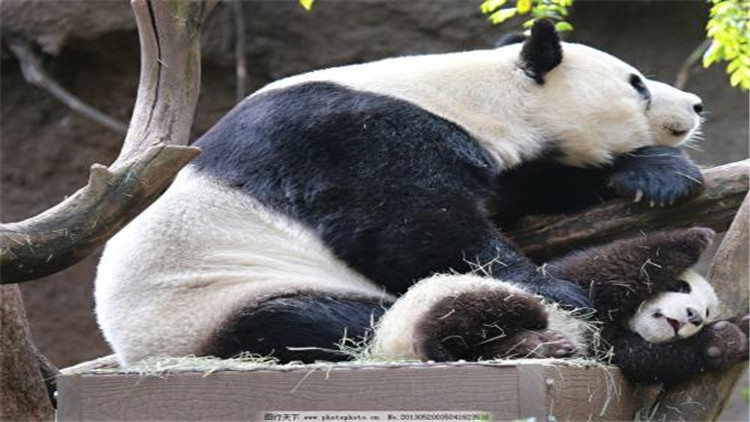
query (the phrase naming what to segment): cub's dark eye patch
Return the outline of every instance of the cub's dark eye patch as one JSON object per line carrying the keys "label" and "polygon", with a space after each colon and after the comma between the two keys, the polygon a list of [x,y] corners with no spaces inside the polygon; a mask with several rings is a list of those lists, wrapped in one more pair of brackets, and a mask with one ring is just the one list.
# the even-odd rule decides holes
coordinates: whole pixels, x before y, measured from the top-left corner
{"label": "cub's dark eye patch", "polygon": [[650,101],[651,97],[651,93],[650,92],[643,81],[639,75],[632,74],[629,80],[630,84],[645,100]]}
{"label": "cub's dark eye patch", "polygon": [[670,283],[670,285],[667,289],[667,291],[679,293],[685,293],[687,294],[691,293],[691,288],[690,284],[682,280],[676,280],[672,283]]}

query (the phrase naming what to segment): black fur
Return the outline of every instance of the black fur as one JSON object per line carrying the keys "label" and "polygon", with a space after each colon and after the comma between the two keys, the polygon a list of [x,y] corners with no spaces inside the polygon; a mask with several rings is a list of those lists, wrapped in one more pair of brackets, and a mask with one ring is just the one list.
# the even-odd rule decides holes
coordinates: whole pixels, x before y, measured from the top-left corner
{"label": "black fur", "polygon": [[688,197],[699,190],[703,183],[703,176],[699,169],[687,156],[682,150],[676,148],[657,146],[652,146],[639,149],[617,158],[614,165],[616,170],[611,174],[609,185],[620,197],[634,198],[639,190],[643,195],[642,201],[648,205],[652,202],[656,205],[669,205],[677,201]]}
{"label": "black fur", "polygon": [[492,204],[496,222],[501,228],[511,227],[521,216],[532,214],[555,214],[575,212],[596,204],[618,197],[633,199],[639,189],[642,193],[641,205],[648,206],[652,200],[657,205],[667,205],[688,198],[701,190],[703,178],[700,170],[681,149],[675,147],[650,146],[640,148],[616,159],[612,165],[595,168],[585,168],[566,166],[556,162],[553,151],[535,160],[526,162],[501,174],[497,179],[497,202]]}
{"label": "black fur", "polygon": [[500,343],[502,337],[511,336],[526,330],[539,331],[547,328],[547,315],[539,299],[526,294],[502,290],[489,292],[481,291],[464,293],[453,297],[448,297],[433,306],[418,323],[416,330],[418,334],[416,351],[421,360],[450,361],[461,359],[476,360],[482,357],[489,358],[494,356],[487,353],[493,346],[497,354],[502,354],[501,348],[495,343]]}
{"label": "black fur", "polygon": [[319,360],[330,361],[348,360],[352,357],[340,352],[339,345],[344,337],[351,341],[348,346],[356,345],[368,336],[372,323],[381,317],[387,305],[366,300],[315,293],[302,293],[268,300],[258,305],[242,310],[238,315],[227,320],[226,325],[221,326],[204,350],[203,354],[225,358],[229,358],[245,352],[266,356],[272,356],[283,362],[298,361],[309,363]]}
{"label": "black fur", "polygon": [[414,281],[439,272],[455,271],[465,273],[472,269],[471,264],[486,264],[494,260],[501,261],[490,268],[493,276],[525,285],[529,290],[564,304],[585,308],[589,303],[579,287],[562,280],[554,280],[540,272],[497,231],[483,204],[497,202],[496,181],[501,169],[487,155],[484,149],[461,128],[405,101],[381,95],[358,92],[330,83],[308,83],[248,98],[225,117],[196,143],[204,152],[191,164],[253,197],[263,204],[308,226],[347,264],[393,293],[404,293]]}
{"label": "black fur", "polygon": [[521,217],[532,214],[557,214],[577,211],[615,197],[606,185],[610,168],[582,168],[565,166],[556,162],[551,158],[544,158],[524,163],[500,175],[497,180],[497,202],[493,204],[495,220],[499,227],[509,228]]}
{"label": "black fur", "polygon": [[563,357],[573,355],[575,351],[574,345],[561,334],[547,328],[548,323],[547,314],[539,298],[523,293],[504,290],[494,291],[474,291],[444,298],[433,306],[417,323],[416,354],[423,361],[453,361],[459,359],[471,360],[518,357],[523,358]]}
{"label": "black fur", "polygon": [[559,36],[553,24],[547,20],[540,19],[535,22],[531,29],[531,35],[524,43],[521,52],[522,66],[527,75],[531,77],[539,84],[544,84],[544,75],[550,71],[562,62],[562,49]]}

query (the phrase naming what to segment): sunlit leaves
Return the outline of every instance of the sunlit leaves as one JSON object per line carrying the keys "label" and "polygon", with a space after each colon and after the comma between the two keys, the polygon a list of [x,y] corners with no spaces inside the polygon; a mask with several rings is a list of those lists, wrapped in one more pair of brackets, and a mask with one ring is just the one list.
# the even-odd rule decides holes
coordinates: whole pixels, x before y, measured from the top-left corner
{"label": "sunlit leaves", "polygon": [[304,8],[309,12],[312,8],[315,0],[299,0],[300,5]]}
{"label": "sunlit leaves", "polygon": [[750,90],[750,3],[746,0],[710,0],[713,4],[710,13],[710,18],[706,28],[708,37],[713,41],[703,57],[703,64],[706,68],[717,61],[726,61],[730,84],[745,91]]}
{"label": "sunlit leaves", "polygon": [[568,9],[572,4],[573,0],[518,0],[514,2],[508,2],[508,0],[486,0],[480,5],[480,10],[484,13],[488,15],[488,19],[494,24],[499,24],[517,15],[530,15],[532,19],[528,19],[523,25],[525,28],[529,28],[537,18],[548,19],[556,21],[556,27],[558,31],[570,31],[574,27],[564,19],[568,16]]}

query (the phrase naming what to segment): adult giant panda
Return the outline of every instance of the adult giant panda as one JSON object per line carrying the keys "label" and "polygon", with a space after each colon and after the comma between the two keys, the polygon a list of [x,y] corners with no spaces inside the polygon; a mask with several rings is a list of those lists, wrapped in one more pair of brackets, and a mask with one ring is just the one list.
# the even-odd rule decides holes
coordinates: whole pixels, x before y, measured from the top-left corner
{"label": "adult giant panda", "polygon": [[[387,306],[419,280],[440,272],[468,273],[474,264],[493,263],[486,278],[509,281],[549,300],[573,307],[591,306],[581,287],[543,272],[513,247],[492,222],[498,210],[510,216],[559,208],[560,196],[575,198],[576,206],[593,199],[601,186],[639,202],[666,205],[697,190],[701,172],[674,147],[689,139],[700,126],[700,98],[644,77],[634,68],[610,55],[582,45],[561,42],[551,23],[538,21],[525,41],[491,50],[404,57],[318,71],[277,81],[245,99],[196,142],[204,152],[181,172],[163,196],[108,242],[99,266],[95,291],[97,317],[105,336],[123,365],[154,355],[210,354],[227,358],[243,351],[272,355],[283,361],[341,360],[346,357],[314,348],[329,349],[343,337],[361,338]],[[502,177],[520,177],[520,182],[504,183]],[[527,177],[529,190],[522,192]]]}

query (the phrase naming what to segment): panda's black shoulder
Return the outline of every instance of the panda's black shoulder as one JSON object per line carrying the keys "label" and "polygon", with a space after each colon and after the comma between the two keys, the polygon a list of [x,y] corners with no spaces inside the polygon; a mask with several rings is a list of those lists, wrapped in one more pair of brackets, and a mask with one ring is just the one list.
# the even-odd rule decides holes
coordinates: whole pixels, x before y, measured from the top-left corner
{"label": "panda's black shoulder", "polygon": [[[238,105],[194,144],[203,150],[191,165],[231,185],[252,189],[253,180],[276,181],[282,176],[288,181],[298,178],[305,181],[321,175],[339,180],[356,180],[358,176],[375,176],[387,183],[406,179],[415,172],[426,172],[438,179],[442,176],[454,179],[463,168],[466,177],[489,178],[497,172],[497,166],[486,150],[461,127],[424,109],[418,104],[391,96],[352,89],[333,82],[306,82],[253,95]],[[271,171],[267,178],[258,178],[261,171]]]}

